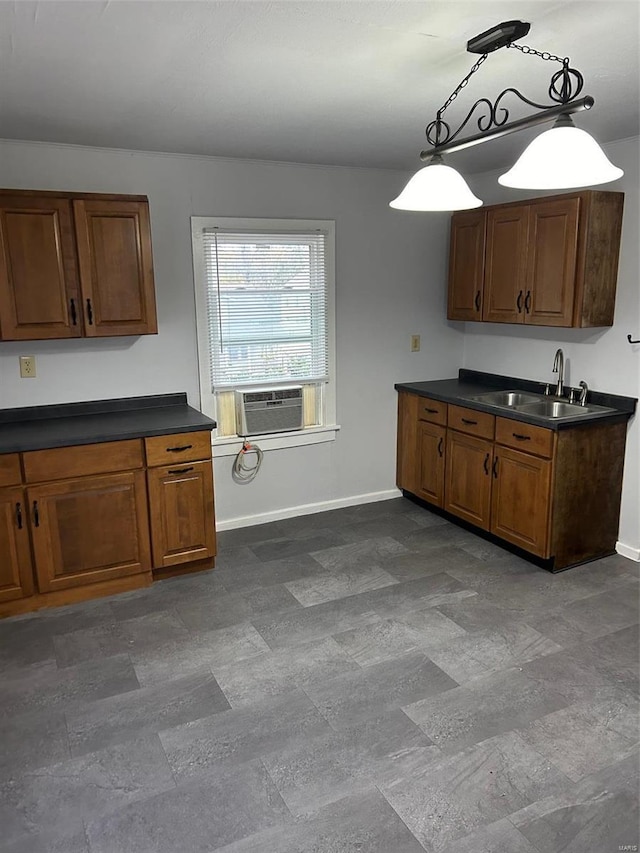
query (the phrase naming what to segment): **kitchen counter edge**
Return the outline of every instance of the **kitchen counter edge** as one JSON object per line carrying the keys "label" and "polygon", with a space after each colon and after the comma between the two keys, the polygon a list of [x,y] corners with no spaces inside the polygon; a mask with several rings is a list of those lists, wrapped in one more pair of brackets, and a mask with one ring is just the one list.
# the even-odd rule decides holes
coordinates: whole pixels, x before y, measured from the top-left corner
{"label": "kitchen counter edge", "polygon": [[23,452],[172,434],[211,430],[217,426],[215,421],[188,405],[186,393],[168,394],[33,407],[0,410],[0,454]]}
{"label": "kitchen counter edge", "polygon": [[638,399],[594,391],[589,392],[588,403],[612,409],[612,411],[583,414],[568,418],[556,419],[520,412],[470,399],[475,396],[497,390],[511,390],[528,391],[539,394],[543,393],[546,384],[534,381],[464,369],[460,369],[458,378],[418,382],[395,383],[394,388],[398,391],[403,391],[455,405],[460,405],[475,410],[553,430],[563,430],[582,425],[592,424],[596,421],[609,423],[627,421],[635,412]]}

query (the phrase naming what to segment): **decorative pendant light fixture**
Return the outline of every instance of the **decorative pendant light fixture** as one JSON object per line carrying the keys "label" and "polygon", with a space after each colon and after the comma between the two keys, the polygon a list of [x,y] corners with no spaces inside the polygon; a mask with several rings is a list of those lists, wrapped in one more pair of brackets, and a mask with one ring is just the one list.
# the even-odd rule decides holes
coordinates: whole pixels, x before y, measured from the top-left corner
{"label": "decorative pendant light fixture", "polygon": [[564,114],[557,119],[552,128],[541,134],[532,141],[509,171],[499,177],[498,182],[506,187],[537,189],[568,189],[603,184],[623,177],[623,171],[612,164],[593,137],[585,131],[576,127],[569,115]]}
{"label": "decorative pendant light fixture", "polygon": [[[468,40],[467,51],[481,55],[426,128],[426,137],[432,148],[421,152],[420,159],[428,164],[413,176],[403,191],[389,205],[395,208],[416,211],[462,210],[479,206],[483,203],[473,194],[461,174],[442,162],[442,156],[556,119],[554,127],[533,140],[513,167],[498,179],[505,186],[529,189],[570,189],[606,183],[620,178],[624,172],[612,164],[593,137],[573,124],[571,114],[592,108],[595,99],[588,95],[578,99],[584,84],[582,73],[570,67],[568,56],[564,58],[513,43],[529,32],[530,24],[522,21],[506,21]],[[454,132],[442,116],[487,58],[488,54],[503,47],[516,48],[525,54],[560,63],[563,67],[552,75],[548,91],[550,104],[538,104],[511,87],[504,89],[493,102],[484,96],[473,104],[466,117]],[[510,93],[538,111],[531,115],[509,122],[509,111],[501,102]],[[457,139],[477,111],[481,114],[477,118],[478,133],[463,139]]]}
{"label": "decorative pendant light fixture", "polygon": [[[441,155],[434,155],[430,163],[415,174],[398,197],[390,202],[390,206],[399,209],[417,211],[445,211],[475,208],[482,205],[482,201],[473,194],[463,177],[453,167],[443,164]],[[425,202],[430,205],[425,209]]]}

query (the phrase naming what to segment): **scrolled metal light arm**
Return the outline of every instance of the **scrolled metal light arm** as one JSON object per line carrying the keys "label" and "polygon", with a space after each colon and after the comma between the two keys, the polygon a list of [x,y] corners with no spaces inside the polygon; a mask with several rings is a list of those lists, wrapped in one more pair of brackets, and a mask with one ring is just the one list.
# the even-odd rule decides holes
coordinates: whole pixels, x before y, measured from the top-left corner
{"label": "scrolled metal light arm", "polygon": [[[560,116],[590,109],[595,104],[592,96],[577,97],[583,88],[584,78],[578,70],[571,68],[568,57],[563,58],[525,46],[514,44],[515,40],[528,32],[529,24],[518,21],[511,21],[502,23],[469,41],[466,48],[471,52],[477,53],[484,52],[438,111],[434,120],[427,125],[425,133],[432,148],[421,151],[420,159],[427,162],[434,156],[461,150],[521,130],[551,121]],[[528,98],[512,87],[505,89],[493,102],[485,97],[478,99],[473,105],[465,118],[454,132],[443,118],[444,113],[484,62],[489,53],[502,47],[515,48],[526,54],[532,54],[546,61],[558,61],[563,67],[552,75],[548,91],[551,104],[540,104]],[[509,111],[501,103],[507,95],[512,95],[540,112],[509,122]],[[463,139],[457,138],[478,110],[482,111],[477,120],[479,133]]]}

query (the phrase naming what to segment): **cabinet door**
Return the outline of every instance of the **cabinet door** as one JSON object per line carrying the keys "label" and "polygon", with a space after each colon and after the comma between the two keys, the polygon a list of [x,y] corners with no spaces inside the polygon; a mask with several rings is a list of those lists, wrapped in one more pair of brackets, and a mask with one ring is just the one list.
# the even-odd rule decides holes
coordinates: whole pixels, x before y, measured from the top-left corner
{"label": "cabinet door", "polygon": [[0,493],[0,603],[30,596],[33,591],[33,572],[23,492],[21,489],[2,489]]}
{"label": "cabinet door", "polygon": [[491,469],[493,461],[493,442],[451,430],[447,431],[446,464],[445,509],[455,515],[483,529],[489,529],[491,504]]}
{"label": "cabinet door", "polygon": [[417,432],[419,396],[402,391],[398,391],[397,455],[396,460],[396,484],[398,488],[415,494],[417,490],[417,469],[418,465],[417,452]]}
{"label": "cabinet door", "polygon": [[43,592],[76,587],[150,571],[151,565],[145,478],[143,470],[116,474],[86,477],[31,487],[27,490],[38,587]]}
{"label": "cabinet door", "polygon": [[28,340],[77,337],[82,334],[81,311],[78,302],[78,281],[70,201],[65,199],[42,197],[4,197],[0,198],[0,339],[5,340]]}
{"label": "cabinet door", "polygon": [[528,454],[496,446],[495,453],[491,532],[520,547],[543,558],[548,557],[550,496],[551,480],[551,462]]}
{"label": "cabinet door", "polygon": [[149,469],[147,473],[151,516],[151,531],[154,568],[168,567],[199,560],[214,558],[216,551],[212,462],[207,460],[165,467]]}
{"label": "cabinet door", "polygon": [[532,204],[530,208],[530,245],[529,249],[527,287],[525,297],[525,323],[539,325],[568,327],[572,325],[574,302],[578,233],[579,197]]}
{"label": "cabinet door", "polygon": [[492,322],[522,323],[524,318],[524,302],[526,286],[529,210],[528,205],[491,209],[487,216],[487,237],[483,311],[482,320]]}
{"label": "cabinet door", "polygon": [[449,260],[448,319],[452,320],[473,321],[482,319],[482,307],[484,272],[486,215],[484,211],[470,211],[453,214],[451,222]]}
{"label": "cabinet door", "polygon": [[445,454],[446,428],[424,421],[420,421],[418,427],[418,449],[417,456],[418,468],[417,472],[418,478],[416,494],[425,500],[439,507],[443,507],[444,495]]}
{"label": "cabinet door", "polygon": [[80,275],[86,335],[90,337],[157,333],[157,327],[149,215],[147,202],[122,200],[74,200],[73,204],[80,269]]}

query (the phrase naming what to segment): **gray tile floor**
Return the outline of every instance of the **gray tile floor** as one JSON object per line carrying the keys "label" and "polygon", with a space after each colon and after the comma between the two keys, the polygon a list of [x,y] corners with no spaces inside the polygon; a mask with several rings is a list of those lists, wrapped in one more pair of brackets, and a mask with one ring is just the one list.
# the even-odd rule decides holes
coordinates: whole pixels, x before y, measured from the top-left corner
{"label": "gray tile floor", "polygon": [[405,500],[399,499],[223,533],[217,570],[159,583],[146,590],[0,622],[0,775],[0,850],[15,853],[397,853],[610,853],[638,843],[638,564],[615,556],[553,576]]}

